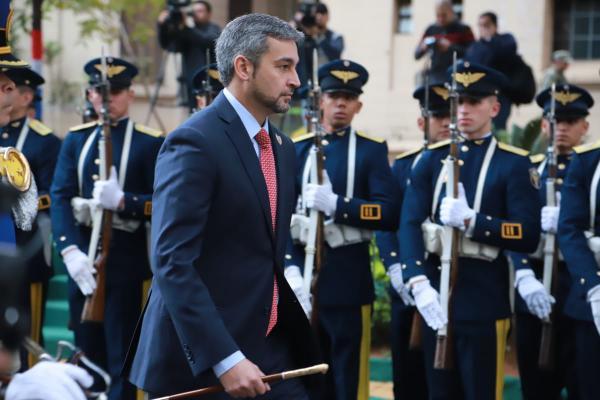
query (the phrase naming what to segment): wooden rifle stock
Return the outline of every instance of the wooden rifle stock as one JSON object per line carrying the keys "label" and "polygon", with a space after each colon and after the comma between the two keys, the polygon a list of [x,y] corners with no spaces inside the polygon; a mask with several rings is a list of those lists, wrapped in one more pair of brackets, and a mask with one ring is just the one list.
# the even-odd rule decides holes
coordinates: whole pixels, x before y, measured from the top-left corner
{"label": "wooden rifle stock", "polygon": [[[94,266],[96,270],[96,288],[91,296],[87,296],[83,308],[81,318],[82,322],[104,322],[106,279],[106,264],[109,253],[112,234],[113,211],[103,209],[101,222],[102,226],[100,255],[94,260]],[[102,82],[100,86],[102,98],[102,130],[99,142],[100,168],[100,179],[107,180],[111,170],[113,159],[113,153],[109,112],[108,107],[110,89],[108,80],[106,74],[107,69],[106,60],[103,54],[102,61]]]}

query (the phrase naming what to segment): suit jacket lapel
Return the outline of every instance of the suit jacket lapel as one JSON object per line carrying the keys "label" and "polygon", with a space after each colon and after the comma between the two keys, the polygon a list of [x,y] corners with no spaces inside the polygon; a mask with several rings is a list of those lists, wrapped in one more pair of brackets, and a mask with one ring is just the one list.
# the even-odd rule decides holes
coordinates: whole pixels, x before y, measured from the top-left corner
{"label": "suit jacket lapel", "polygon": [[225,129],[226,133],[235,146],[249,178],[252,183],[259,201],[268,229],[273,240],[271,217],[269,200],[265,181],[256,152],[243,124],[233,108],[226,99],[224,95],[220,94],[213,103],[220,111],[220,115],[228,124]]}

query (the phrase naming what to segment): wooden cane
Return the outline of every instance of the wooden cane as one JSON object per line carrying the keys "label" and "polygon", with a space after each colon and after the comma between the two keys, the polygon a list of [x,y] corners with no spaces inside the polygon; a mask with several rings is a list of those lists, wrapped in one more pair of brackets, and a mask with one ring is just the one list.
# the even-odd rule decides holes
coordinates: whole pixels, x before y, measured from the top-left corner
{"label": "wooden cane", "polygon": [[[324,374],[328,371],[328,364],[319,364],[310,367],[287,371],[262,377],[262,381],[265,383],[273,383],[281,381],[310,375],[319,374],[319,373]],[[223,385],[216,385],[196,390],[190,391],[153,399],[154,400],[176,400],[209,394],[212,394],[224,391]]]}

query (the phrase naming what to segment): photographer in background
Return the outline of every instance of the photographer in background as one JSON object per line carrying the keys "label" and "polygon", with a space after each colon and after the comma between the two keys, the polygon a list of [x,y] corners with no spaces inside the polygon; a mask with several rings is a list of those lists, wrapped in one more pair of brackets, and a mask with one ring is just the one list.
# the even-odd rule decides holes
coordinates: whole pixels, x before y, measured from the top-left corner
{"label": "photographer in background", "polygon": [[458,19],[453,10],[451,1],[447,0],[438,0],[435,7],[436,17],[436,23],[430,25],[426,30],[415,51],[415,59],[419,60],[431,50],[432,52],[431,58],[430,81],[444,81],[446,78],[446,70],[452,63],[454,50],[457,52],[457,58],[462,58],[467,48],[474,40],[474,36],[469,26],[461,23]]}
{"label": "photographer in background", "polygon": [[[219,26],[211,22],[212,7],[209,2],[202,0],[168,0],[168,9],[161,12],[158,19],[158,37],[161,47],[168,51],[182,53],[182,76],[186,87],[187,101],[190,111],[195,105],[194,96],[192,92],[192,84],[193,74],[199,66],[207,64],[206,54],[209,49],[211,60],[214,60],[214,44],[221,31]],[[189,14],[183,10],[190,6]]]}

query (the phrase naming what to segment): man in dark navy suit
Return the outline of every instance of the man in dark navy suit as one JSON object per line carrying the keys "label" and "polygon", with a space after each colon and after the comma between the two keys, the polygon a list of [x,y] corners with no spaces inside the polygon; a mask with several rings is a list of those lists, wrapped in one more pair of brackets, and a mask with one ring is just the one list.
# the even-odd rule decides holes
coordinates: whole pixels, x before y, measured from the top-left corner
{"label": "man in dark navy suit", "polygon": [[303,380],[289,380],[271,387],[260,380],[263,375],[307,365],[317,360],[309,323],[283,275],[283,260],[294,201],[294,177],[296,166],[293,143],[269,124],[268,115],[288,111],[292,93],[300,85],[295,69],[298,60],[297,43],[303,36],[279,18],[260,14],[250,14],[235,19],[226,26],[217,43],[217,59],[220,76],[225,88],[210,106],[194,115],[168,136],[158,156],[153,204],[152,252],[154,279],[148,304],[124,369],[132,382],[153,396],[195,389],[221,382],[226,392],[205,399],[223,399],[257,397],[264,399],[308,399]]}

